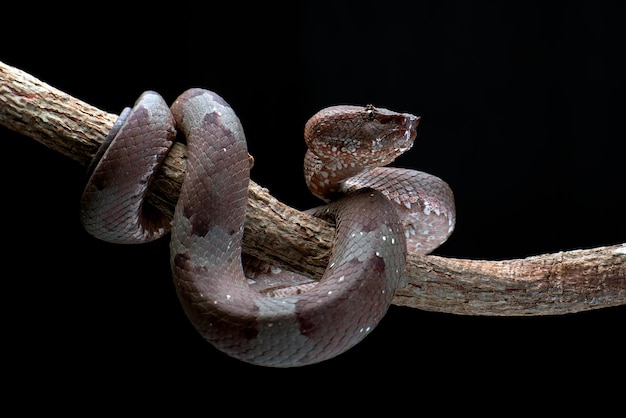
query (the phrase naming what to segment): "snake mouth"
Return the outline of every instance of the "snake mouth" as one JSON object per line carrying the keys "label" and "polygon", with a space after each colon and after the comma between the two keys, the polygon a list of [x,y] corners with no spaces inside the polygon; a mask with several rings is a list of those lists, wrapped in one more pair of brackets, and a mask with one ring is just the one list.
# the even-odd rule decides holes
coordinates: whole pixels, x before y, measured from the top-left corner
{"label": "snake mouth", "polygon": [[404,114],[405,118],[404,126],[405,130],[404,136],[407,141],[412,141],[416,136],[418,126],[421,119],[421,117],[408,114]]}
{"label": "snake mouth", "polygon": [[406,113],[397,113],[388,111],[385,109],[381,109],[381,114],[378,120],[382,125],[395,125],[396,128],[392,131],[402,132],[401,136],[408,141],[415,139],[417,128],[421,119],[421,117]]}
{"label": "snake mouth", "polygon": [[395,114],[393,115],[387,115],[387,120],[380,120],[384,124],[391,124],[395,126],[393,129],[389,130],[385,136],[387,140],[393,143],[393,148],[396,154],[396,156],[409,150],[412,146],[417,133],[417,128],[421,118],[410,114]]}

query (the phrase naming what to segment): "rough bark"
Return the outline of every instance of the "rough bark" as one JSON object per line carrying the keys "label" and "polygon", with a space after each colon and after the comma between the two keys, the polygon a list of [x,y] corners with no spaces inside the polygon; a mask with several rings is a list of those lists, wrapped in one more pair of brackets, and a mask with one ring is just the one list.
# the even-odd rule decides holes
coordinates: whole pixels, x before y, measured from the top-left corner
{"label": "rough bark", "polygon": [[[394,304],[426,310],[469,315],[534,315],[563,314],[626,304],[626,244],[549,254],[521,259],[499,261],[471,260],[409,254],[406,272],[408,285],[399,291],[394,298]],[[18,133],[32,138],[83,165],[88,164],[118,116],[94,107],[50,86],[20,70],[0,62],[0,124]],[[252,182],[250,186],[244,240],[244,252],[318,279],[325,269],[334,233],[332,225],[291,208],[271,196],[267,190]],[[171,216],[185,172],[185,145],[177,143],[167,157],[155,180],[149,199],[152,204]]]}

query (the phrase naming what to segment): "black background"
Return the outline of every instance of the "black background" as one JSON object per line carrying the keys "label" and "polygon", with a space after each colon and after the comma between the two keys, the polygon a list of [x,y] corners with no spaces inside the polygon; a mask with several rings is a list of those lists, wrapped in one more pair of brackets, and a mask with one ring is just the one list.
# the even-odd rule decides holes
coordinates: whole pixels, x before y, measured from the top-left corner
{"label": "black background", "polygon": [[[458,215],[456,232],[436,253],[448,256],[487,259],[519,258],[543,253],[621,243],[626,240],[624,173],[624,43],[626,39],[626,7],[620,2],[518,2],[388,1],[221,4],[151,4],[148,10],[126,10],[122,4],[99,4],[91,12],[52,4],[5,9],[0,60],[104,110],[117,114],[147,89],[159,91],[169,103],[188,87],[203,87],[220,93],[241,118],[255,162],[252,178],[284,202],[301,210],[319,203],[308,193],[302,176],[303,128],[307,118],[323,107],[343,103],[375,105],[422,116],[416,145],[395,163],[441,176],[454,189]],[[264,409],[283,397],[325,407],[331,398],[347,405],[402,404],[415,413],[432,407],[444,410],[455,405],[490,410],[494,395],[517,409],[521,397],[530,411],[541,398],[558,411],[562,403],[586,407],[611,401],[608,378],[624,372],[624,306],[569,315],[519,318],[465,317],[393,306],[379,327],[361,345],[331,361],[301,369],[275,370],[246,365],[217,352],[197,334],[180,309],[170,277],[167,240],[141,246],[115,246],[92,239],[79,226],[78,203],[84,182],[84,168],[32,140],[1,127],[5,172],[2,214],[4,223],[2,319],[5,377],[16,392],[41,396],[54,388],[68,393],[55,399],[61,405],[71,405],[70,392],[103,404],[137,396],[138,389],[146,390],[146,403],[158,404],[157,389],[183,404],[219,402],[226,393],[241,394],[232,411],[264,398]],[[552,401],[551,392],[566,387],[570,396]]]}

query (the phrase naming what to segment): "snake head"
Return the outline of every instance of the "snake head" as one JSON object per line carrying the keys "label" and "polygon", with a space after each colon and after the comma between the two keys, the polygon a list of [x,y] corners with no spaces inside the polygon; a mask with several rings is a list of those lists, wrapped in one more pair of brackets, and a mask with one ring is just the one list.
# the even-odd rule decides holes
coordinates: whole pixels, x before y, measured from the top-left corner
{"label": "snake head", "polygon": [[411,148],[416,135],[416,130],[421,118],[411,114],[395,112],[387,109],[374,107],[373,105],[362,106],[340,105],[326,108],[320,111],[310,118],[305,127],[305,140],[309,148],[322,160],[334,159],[338,157],[345,163],[352,163],[368,166],[382,166],[390,163],[398,156]]}

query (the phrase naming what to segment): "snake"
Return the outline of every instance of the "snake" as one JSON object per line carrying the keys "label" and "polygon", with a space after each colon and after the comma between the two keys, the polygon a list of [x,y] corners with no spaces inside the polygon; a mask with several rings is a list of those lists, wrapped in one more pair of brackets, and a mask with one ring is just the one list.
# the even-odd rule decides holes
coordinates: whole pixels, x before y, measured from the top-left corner
{"label": "snake", "polygon": [[[320,206],[304,211],[335,223],[335,233],[328,266],[319,282],[281,268],[260,268],[265,263],[241,255],[251,166],[241,121],[227,102],[214,91],[192,87],[178,96],[170,107],[157,91],[144,91],[132,107],[124,108],[90,165],[80,204],[80,219],[87,233],[110,243],[139,244],[170,235],[170,264],[176,294],[187,317],[203,338],[224,354],[254,365],[281,368],[305,366],[329,360],[349,350],[372,332],[389,310],[395,291],[406,284],[405,268],[408,251],[427,255],[447,240],[455,225],[454,197],[448,184],[432,174],[388,165],[413,146],[420,117],[373,106],[337,105],[321,109],[305,123],[304,136],[307,148],[304,158],[304,177],[311,192],[321,200]],[[146,202],[146,193],[174,142],[178,140],[186,142],[185,174],[172,220]]]}

